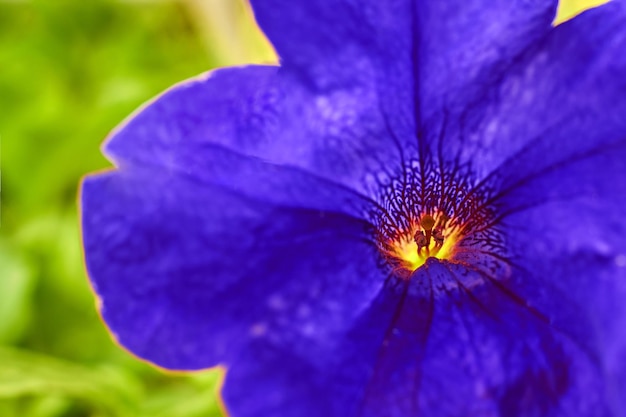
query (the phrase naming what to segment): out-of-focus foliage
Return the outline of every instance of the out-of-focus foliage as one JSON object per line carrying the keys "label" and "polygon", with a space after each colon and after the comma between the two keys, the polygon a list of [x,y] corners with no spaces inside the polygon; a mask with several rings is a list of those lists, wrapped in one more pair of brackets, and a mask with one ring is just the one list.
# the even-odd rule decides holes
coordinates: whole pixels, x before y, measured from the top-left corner
{"label": "out-of-focus foliage", "polygon": [[201,23],[193,20],[186,2],[127,2],[96,0],[0,1],[0,129],[2,172],[2,204],[0,236],[0,417],[105,416],[219,416],[215,393],[218,373],[177,376],[167,375],[131,357],[111,341],[97,314],[83,266],[76,203],[77,184],[83,174],[110,166],[100,153],[100,144],[109,131],[143,102],[174,83],[214,67],[217,63],[197,29]]}
{"label": "out-of-focus foliage", "polygon": [[[127,354],[111,340],[97,314],[83,266],[76,203],[77,185],[82,174],[109,167],[98,147],[109,131],[142,103],[174,83],[219,65],[273,60],[272,50],[253,28],[241,4],[234,0],[142,1],[86,0],[0,0],[0,130],[2,174],[0,244],[0,417],[78,417],[87,416],[204,417],[221,415],[215,390],[222,375],[214,371],[188,375],[172,375],[158,371]],[[560,21],[572,15],[590,1],[570,0],[560,9]]]}

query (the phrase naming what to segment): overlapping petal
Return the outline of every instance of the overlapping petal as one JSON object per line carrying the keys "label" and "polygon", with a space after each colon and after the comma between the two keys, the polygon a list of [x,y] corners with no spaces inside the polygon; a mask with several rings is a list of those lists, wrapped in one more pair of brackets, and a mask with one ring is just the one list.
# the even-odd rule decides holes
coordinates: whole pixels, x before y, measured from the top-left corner
{"label": "overlapping petal", "polygon": [[[427,118],[430,111],[440,112],[442,104],[434,100],[439,85],[447,85],[454,90],[446,96],[470,98],[460,90],[487,82],[477,81],[477,68],[483,65],[485,76],[493,78],[500,73],[493,68],[502,68],[522,49],[545,32],[554,8],[553,2],[523,3],[499,2],[480,14],[476,2],[464,2],[449,10],[430,2],[412,4],[406,1],[360,4],[345,1],[305,3],[261,1],[254,4],[258,19],[283,57],[283,67],[256,67],[222,70],[179,85],[162,96],[134,117],[109,140],[105,151],[117,162],[139,160],[168,165],[174,163],[187,164],[176,157],[183,149],[192,154],[207,143],[220,144],[242,153],[257,156],[277,163],[294,165],[315,172],[364,192],[371,191],[372,177],[396,167],[402,158],[413,153],[422,134],[418,119]],[[483,33],[474,22],[487,21],[497,15],[502,24]],[[453,76],[442,69],[451,62],[471,68]],[[499,53],[488,56],[465,54],[467,50],[487,47]],[[443,33],[449,29],[455,33],[453,40]],[[459,38],[467,42],[455,47]]]}
{"label": "overlapping petal", "polygon": [[[502,165],[507,165],[529,152],[534,154],[536,162],[542,164],[540,155],[548,161],[564,147],[570,147],[571,140],[563,132],[578,129],[577,135],[585,135],[589,145],[604,143],[602,132],[612,128],[618,130],[623,128],[626,108],[626,61],[623,52],[626,47],[626,2],[617,0],[587,12],[554,28],[547,37],[533,46],[511,66],[499,83],[484,88],[483,94],[473,105],[466,108],[460,119],[449,112],[441,115],[441,130],[446,132],[441,143],[436,139],[437,131],[432,132],[433,142],[443,149],[444,159],[471,162],[478,178],[483,178]],[[549,148],[541,144],[556,135]],[[543,153],[536,152],[537,147],[542,147]]]}
{"label": "overlapping petal", "polygon": [[[379,151],[383,156],[397,141],[406,150],[416,147],[415,132],[415,113],[414,76],[411,50],[413,43],[413,15],[411,2],[406,0],[393,0],[385,2],[342,0],[296,2],[281,0],[252,0],[252,4],[257,21],[276,49],[283,69],[298,79],[313,91],[324,93],[358,87],[367,90],[378,97],[378,112],[382,114],[393,134],[386,133],[381,139]],[[378,141],[368,137],[354,137],[355,141]]]}
{"label": "overlapping petal", "polygon": [[278,164],[293,166],[367,193],[374,173],[389,171],[400,159],[403,149],[397,138],[390,134],[388,122],[380,110],[379,98],[373,89],[356,83],[331,91],[311,90],[277,67],[254,66],[218,70],[176,86],[148,105],[115,132],[105,145],[105,153],[119,165],[156,165],[164,169],[181,168],[200,176],[214,159],[209,155],[214,144],[245,155],[253,156]]}
{"label": "overlapping petal", "polygon": [[[284,351],[279,347],[262,343],[249,350],[229,372],[224,389],[225,402],[235,415],[336,416],[400,417],[417,415],[442,416],[490,415],[497,416],[593,416],[608,415],[607,397],[610,390],[605,384],[603,371],[596,367],[591,356],[573,341],[567,333],[554,328],[549,319],[511,293],[496,280],[465,266],[430,260],[424,268],[417,271],[411,281],[390,282],[352,328],[330,352],[311,345],[304,349]],[[263,387],[257,383],[263,375]]]}
{"label": "overlapping petal", "polygon": [[[549,0],[519,1],[493,1],[486,7],[481,1],[454,1],[450,2],[397,0],[387,2],[343,0],[322,1],[316,0],[300,3],[283,0],[253,0],[253,5],[259,24],[276,48],[284,65],[301,73],[320,85],[329,85],[348,82],[355,77],[364,76],[358,71],[365,62],[383,74],[386,68],[401,68],[411,76],[402,76],[403,81],[414,78],[422,105],[420,110],[427,113],[440,111],[443,104],[464,104],[454,96],[463,95],[501,73],[524,49],[547,33],[555,16],[557,2]],[[387,79],[392,88],[408,89],[411,85],[394,84],[394,79]]]}
{"label": "overlapping petal", "polygon": [[[434,282],[451,283],[444,290],[445,296],[435,304],[433,321],[423,364],[422,389],[419,403],[434,416],[459,415],[534,416],[584,416],[607,415],[606,399],[607,393],[602,372],[594,367],[593,359],[565,333],[554,327],[548,317],[505,287],[499,279],[472,265],[444,264],[432,264],[429,272]],[[442,398],[448,399],[445,403],[441,403]]]}
{"label": "overlapping petal", "polygon": [[416,86],[420,103],[418,115],[422,129],[432,129],[440,119],[443,111],[450,112],[455,118],[461,116],[474,103],[483,99],[486,90],[497,82],[515,63],[523,53],[548,34],[556,12],[557,1],[547,0],[514,1],[504,0],[485,2],[476,0],[462,1],[416,0],[415,5],[416,11],[413,36],[416,40],[415,61]]}
{"label": "overlapping petal", "polygon": [[487,6],[481,1],[396,0],[392,1],[315,0],[302,3],[282,0],[253,0],[253,5],[259,24],[274,45],[286,70],[296,73],[317,88],[324,89],[353,84],[355,80],[378,91],[385,111],[394,122],[396,133],[407,145],[415,144],[417,137],[435,133],[443,109],[455,111],[457,116],[482,95],[485,89],[498,81],[524,50],[546,35],[554,18],[557,2],[552,0],[512,1],[492,1]]}
{"label": "overlapping petal", "polygon": [[[255,194],[246,191],[254,187],[242,183],[242,188],[198,181],[196,177],[173,171],[167,172],[152,168],[131,168],[87,178],[82,191],[84,241],[88,271],[101,302],[103,317],[120,343],[137,355],[161,366],[176,369],[197,369],[230,362],[245,345],[255,338],[265,338],[276,343],[292,344],[296,337],[331,342],[373,298],[384,280],[376,250],[369,238],[368,223],[344,212],[334,211],[342,191],[331,194],[324,190],[298,188],[295,192],[289,176],[272,190],[274,197],[260,198],[263,188]],[[246,181],[255,184],[256,178],[250,174]],[[278,170],[273,173],[276,182],[282,175]],[[306,200],[317,203],[309,207],[303,206]]]}
{"label": "overlapping petal", "polygon": [[[621,24],[626,22],[626,9],[623,2],[614,2],[604,11],[599,9],[587,14],[586,24],[596,23],[598,18],[608,19],[606,13],[611,13],[613,24],[603,29],[620,35],[603,39],[612,46],[607,53],[596,56],[587,64],[599,66],[602,70],[591,70],[575,79],[574,89],[585,87],[572,96],[563,89],[556,90],[576,101],[553,107],[552,112],[546,113],[542,123],[534,123],[529,129],[539,132],[489,177],[484,182],[498,188],[491,200],[500,215],[497,221],[506,228],[512,254],[532,271],[531,265],[542,264],[546,259],[577,254],[604,257],[609,261],[623,254],[626,247],[626,227],[623,216],[626,203],[626,135],[626,77],[626,62],[623,55],[616,54],[619,46],[626,47],[626,32]],[[554,279],[556,284],[569,280],[575,282],[580,274],[571,273],[561,279]],[[533,121],[542,119],[534,116]]]}
{"label": "overlapping petal", "polygon": [[[623,395],[626,385],[623,375],[625,371],[626,335],[623,324],[626,319],[626,309],[623,302],[626,292],[626,269],[622,255],[604,254],[591,250],[555,248],[538,253],[532,242],[525,241],[523,256],[514,257],[517,272],[510,280],[503,283],[504,287],[533,309],[545,313],[554,332],[565,335],[587,363],[590,371],[602,379],[602,385],[592,385],[594,389],[581,396],[588,399],[601,400],[607,413],[599,415],[623,416],[626,410]],[[580,364],[581,359],[569,365],[573,369]]]}
{"label": "overlapping petal", "polygon": [[249,66],[251,67],[219,70],[182,83],[173,87],[141,109],[113,132],[105,144],[103,152],[119,166],[147,164],[164,167],[184,167],[190,172],[202,173],[202,167],[187,159],[191,156],[201,154],[204,146],[213,145],[227,146],[235,151],[253,154],[271,140],[271,129],[274,124],[276,103],[282,93],[275,83],[277,67]]}
{"label": "overlapping petal", "polygon": [[[349,416],[370,415],[374,412],[388,412],[377,408],[379,403],[372,404],[370,400],[389,394],[397,381],[389,380],[393,373],[400,373],[420,359],[420,352],[430,324],[428,317],[431,311],[430,289],[427,283],[416,280],[412,282],[389,280],[349,329],[337,338],[330,350],[316,345],[303,345],[303,349],[287,350],[272,344],[259,344],[248,350],[229,371],[222,394],[228,408],[235,415],[247,416],[264,415],[299,416]],[[406,406],[410,399],[397,396],[396,410]],[[264,375],[265,387],[257,387],[250,396],[251,387],[256,384],[260,375]]]}
{"label": "overlapping petal", "polygon": [[[554,50],[568,38],[578,42],[569,46],[570,55],[575,58],[571,66],[556,66],[549,54],[535,58],[538,73],[555,74],[572,88],[553,86],[549,96],[538,95],[525,83],[518,84],[520,100],[512,102],[520,111],[508,110],[500,116],[498,128],[503,135],[511,135],[510,148],[495,143],[484,166],[489,166],[506,154],[506,160],[485,181],[489,188],[496,190],[491,202],[497,208],[498,216],[494,223],[506,231],[509,261],[516,272],[502,284],[527,304],[546,314],[555,330],[567,335],[592,361],[593,366],[606,382],[604,392],[611,415],[623,415],[626,406],[619,393],[625,390],[623,358],[626,354],[626,334],[622,329],[626,314],[622,301],[625,294],[626,234],[623,211],[626,204],[626,120],[622,117],[626,110],[626,62],[619,53],[626,45],[626,14],[623,2],[614,2],[608,6],[592,11],[556,30],[554,39],[545,46],[546,51]],[[530,70],[511,80],[535,77]],[[525,125],[515,115],[529,116]],[[581,32],[585,28],[593,28],[595,32]],[[546,78],[547,85],[553,84]]]}
{"label": "overlapping petal", "polygon": [[529,303],[548,313],[555,326],[571,335],[573,340],[596,357],[596,365],[612,386],[613,397],[611,402],[616,416],[625,409],[623,401],[616,393],[626,390],[625,381],[617,379],[624,373],[623,359],[626,354],[626,333],[623,329],[626,312],[622,302],[626,293],[626,225],[624,221],[624,208],[626,204],[626,128],[607,123],[592,130],[578,129],[575,122],[561,136],[553,133],[549,137],[556,142],[548,144],[548,140],[538,141],[534,149],[527,152],[506,168],[500,171],[504,186],[497,201],[501,212],[500,222],[507,232],[510,260],[522,271],[505,285]]}

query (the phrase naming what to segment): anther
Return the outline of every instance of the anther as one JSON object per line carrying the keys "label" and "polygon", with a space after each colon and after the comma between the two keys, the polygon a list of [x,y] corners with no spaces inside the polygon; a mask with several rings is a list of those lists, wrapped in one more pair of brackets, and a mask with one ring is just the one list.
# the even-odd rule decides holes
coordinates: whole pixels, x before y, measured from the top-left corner
{"label": "anther", "polygon": [[443,229],[439,226],[434,230],[432,235],[433,239],[438,246],[442,246],[444,240]]}
{"label": "anther", "polygon": [[425,235],[423,231],[419,230],[415,233],[414,238],[414,240],[418,248],[418,253],[421,252],[422,248],[427,247],[428,243]]}

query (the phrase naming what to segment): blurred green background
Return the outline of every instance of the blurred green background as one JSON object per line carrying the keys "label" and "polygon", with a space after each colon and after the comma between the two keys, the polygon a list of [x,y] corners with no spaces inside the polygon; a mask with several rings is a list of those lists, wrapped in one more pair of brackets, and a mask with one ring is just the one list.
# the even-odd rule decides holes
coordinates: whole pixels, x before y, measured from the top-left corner
{"label": "blurred green background", "polygon": [[[142,103],[174,83],[215,67],[248,62],[271,62],[275,59],[271,48],[257,30],[244,0],[132,1],[94,0],[0,0],[0,160],[1,166],[0,261],[0,417],[147,416],[184,417],[221,415],[216,394],[221,376],[215,371],[184,375],[166,374],[138,361],[111,341],[97,314],[83,265],[76,205],[77,184],[83,174],[110,166],[100,153],[99,145],[110,130]],[[560,21],[597,2],[574,0],[563,3],[559,13]]]}

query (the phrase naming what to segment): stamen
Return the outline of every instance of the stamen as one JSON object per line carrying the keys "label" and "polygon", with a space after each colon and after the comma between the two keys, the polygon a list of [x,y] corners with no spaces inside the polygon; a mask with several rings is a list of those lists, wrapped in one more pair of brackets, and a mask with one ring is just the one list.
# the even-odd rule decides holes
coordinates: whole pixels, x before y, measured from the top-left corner
{"label": "stamen", "polygon": [[421,226],[424,231],[426,242],[426,244],[427,250],[430,245],[430,242],[432,233],[432,229],[435,224],[435,220],[434,219],[431,215],[427,214],[422,217],[420,224]]}
{"label": "stamen", "polygon": [[[381,210],[373,214],[380,249],[391,266],[403,277],[410,276],[413,271],[420,267],[431,257],[453,261],[457,250],[457,243],[470,237],[490,216],[488,210],[481,203],[486,196],[472,188],[472,176],[470,172],[453,171],[444,173],[430,161],[422,165],[411,163],[403,174],[382,187],[383,191],[379,198]],[[442,181],[439,177],[444,174],[446,181]]]}
{"label": "stamen", "polygon": [[424,246],[425,247],[426,247],[430,244],[427,240],[426,236],[422,230],[419,230],[415,233],[414,237],[415,243],[417,244],[418,250],[418,254]]}

